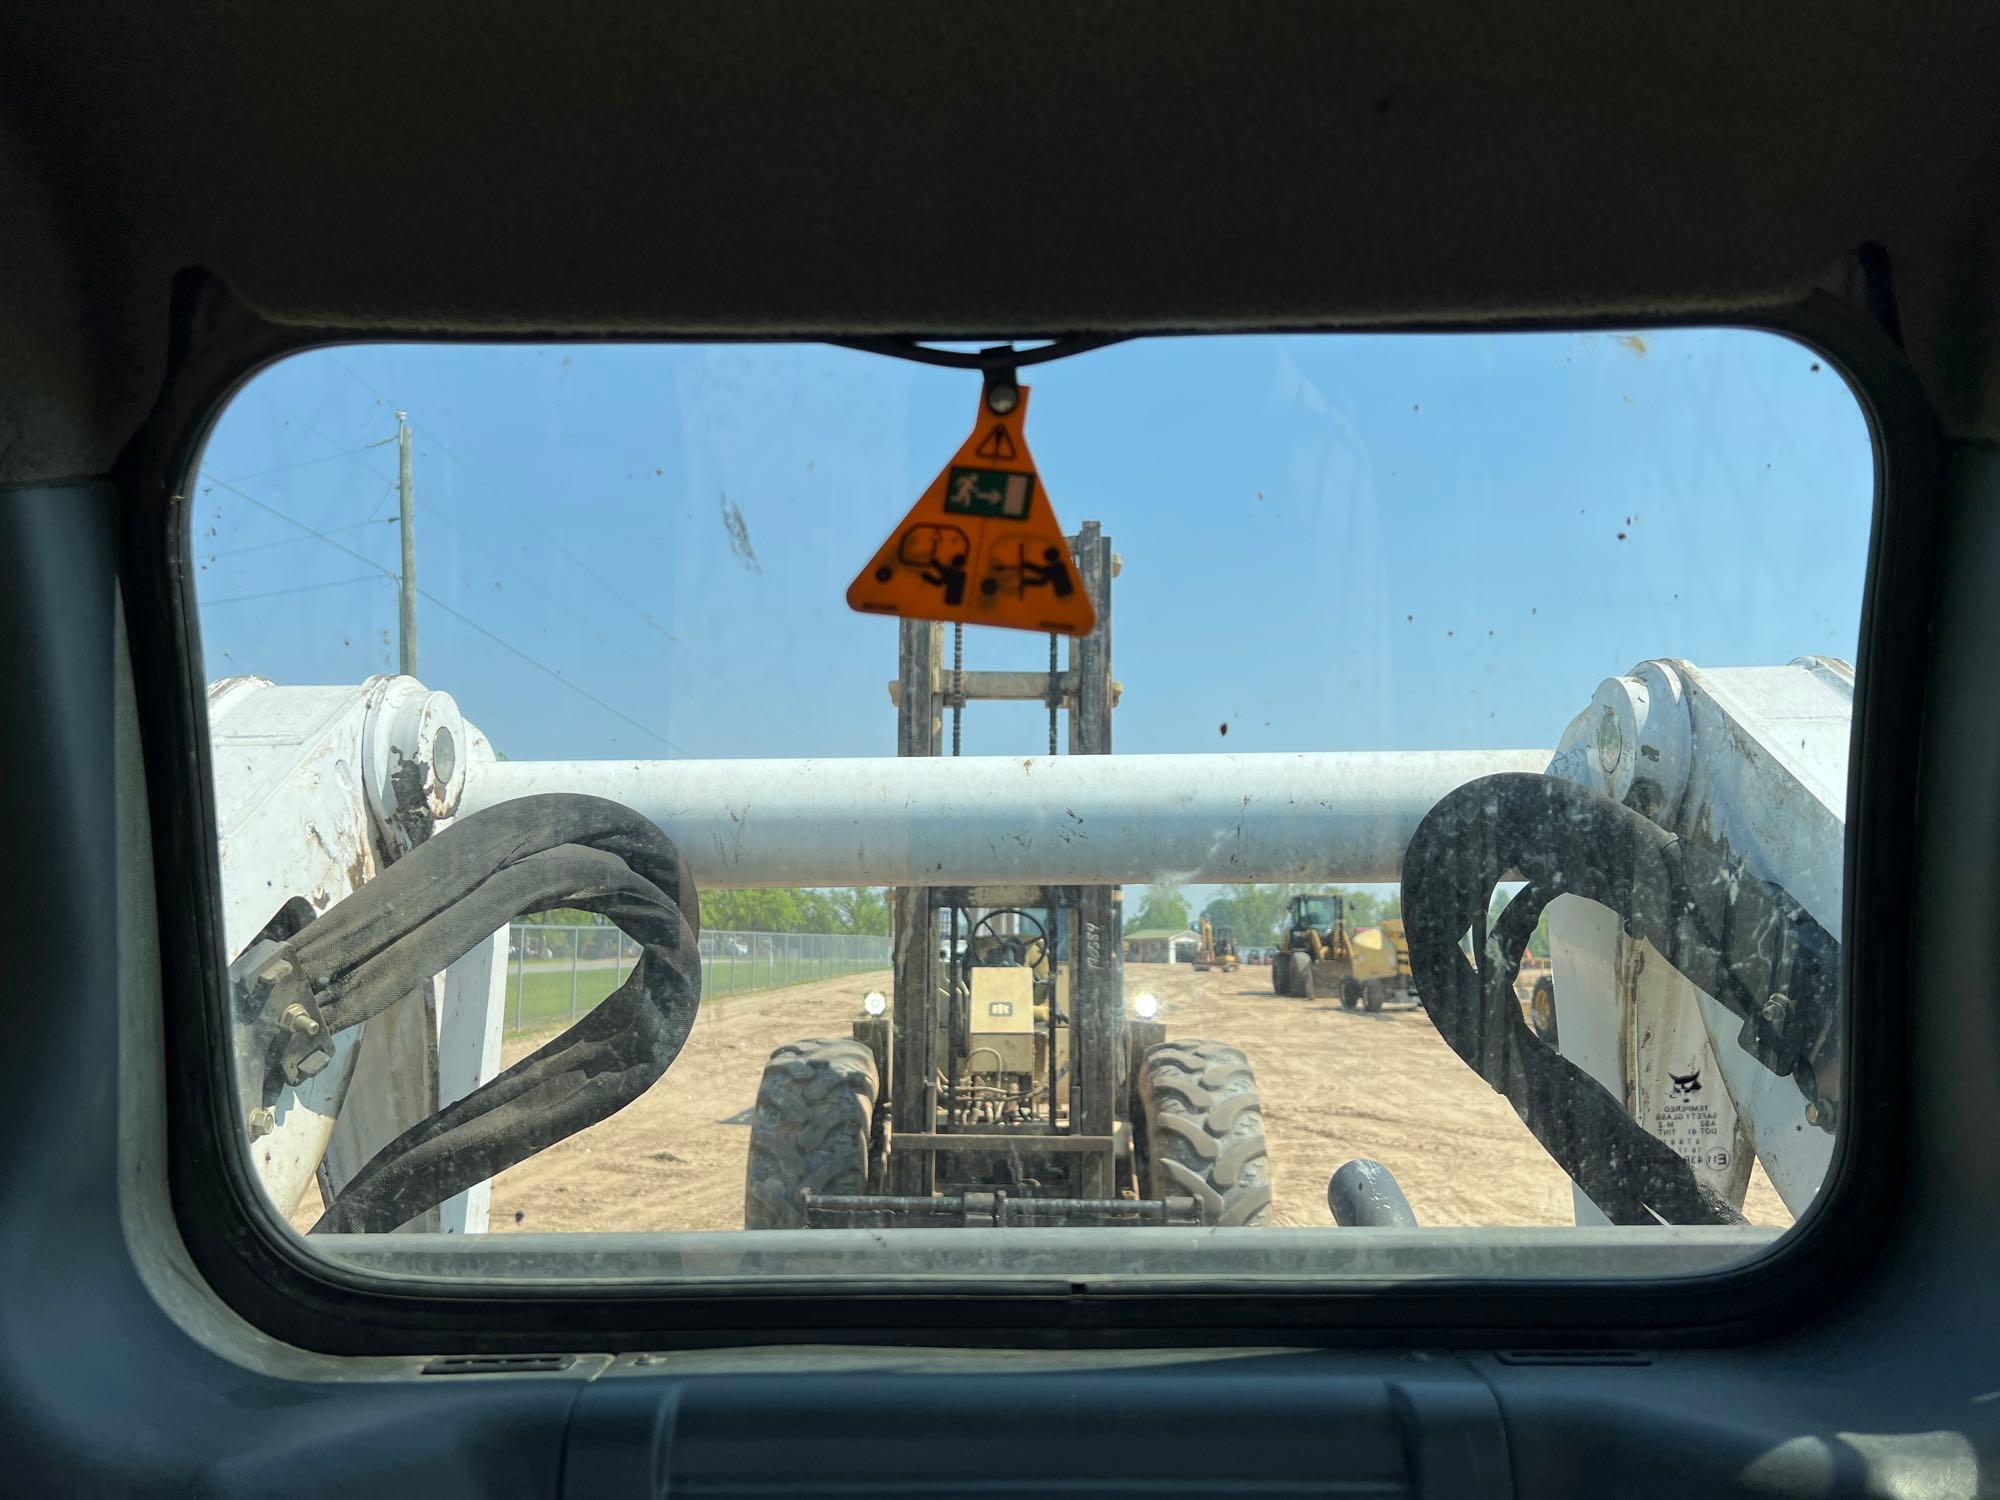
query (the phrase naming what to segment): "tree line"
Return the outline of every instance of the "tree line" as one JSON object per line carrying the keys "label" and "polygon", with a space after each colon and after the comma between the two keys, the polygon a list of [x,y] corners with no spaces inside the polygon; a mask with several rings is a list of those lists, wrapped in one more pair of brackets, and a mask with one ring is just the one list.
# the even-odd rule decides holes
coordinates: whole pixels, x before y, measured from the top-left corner
{"label": "tree line", "polygon": [[[1295,894],[1330,892],[1343,896],[1349,929],[1371,925],[1400,915],[1400,897],[1394,893],[1383,895],[1360,889],[1316,886],[1239,884],[1224,887],[1224,893],[1211,900],[1199,913],[1218,929],[1227,928],[1239,947],[1261,947],[1275,943],[1288,916],[1290,901]],[[1127,922],[1126,930],[1187,929],[1194,925],[1193,909],[1178,886],[1153,884],[1137,917]]]}
{"label": "tree line", "polygon": [[[715,889],[699,893],[701,923],[704,929],[745,932],[889,935],[890,909],[887,892],[880,888],[831,888],[827,889]],[[522,920],[557,925],[593,925],[600,920],[592,913],[567,908],[530,915]]]}

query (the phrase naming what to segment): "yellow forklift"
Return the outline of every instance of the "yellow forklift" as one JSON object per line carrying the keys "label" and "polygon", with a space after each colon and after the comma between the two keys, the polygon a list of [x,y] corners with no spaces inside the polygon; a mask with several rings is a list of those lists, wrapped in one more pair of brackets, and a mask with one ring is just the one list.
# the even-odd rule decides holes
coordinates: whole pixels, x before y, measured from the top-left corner
{"label": "yellow forklift", "polygon": [[[773,1051],[760,1084],[746,1160],[746,1229],[1257,1225],[1268,1223],[1273,1187],[1252,1065],[1241,1048],[1209,1039],[1169,1038],[1156,995],[1126,994],[1120,942],[1123,891],[1117,886],[1029,885],[902,887],[894,891],[893,985],[867,995],[847,1034],[792,1041]],[[947,708],[955,753],[966,702],[1014,697],[1012,674],[965,671],[957,631],[946,664],[944,625],[906,618],[900,625],[896,702],[900,754],[943,755]],[[1068,709],[1069,754],[1109,754],[1115,688],[1110,672],[1112,548],[1097,522],[1085,522],[1073,544],[1080,579],[1096,609],[1096,629],[1072,643],[1069,670],[1049,674],[1050,752],[1058,745],[1058,712]]]}

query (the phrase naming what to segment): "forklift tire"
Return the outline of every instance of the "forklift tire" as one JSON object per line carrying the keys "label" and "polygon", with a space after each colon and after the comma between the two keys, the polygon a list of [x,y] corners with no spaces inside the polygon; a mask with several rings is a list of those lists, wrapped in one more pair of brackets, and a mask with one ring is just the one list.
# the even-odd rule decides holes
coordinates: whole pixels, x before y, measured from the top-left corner
{"label": "forklift tire", "polygon": [[1289,955],[1282,953],[1276,953],[1270,963],[1270,968],[1273,992],[1281,997],[1287,994],[1285,979],[1289,965]]}
{"label": "forklift tire", "polygon": [[1162,1043],[1146,1051],[1137,1085],[1137,1108],[1144,1126],[1147,1157],[1143,1190],[1148,1197],[1192,1196],[1198,1201],[1205,1226],[1261,1226],[1269,1220],[1272,1190],[1261,1106],[1251,1066],[1241,1050],[1214,1041],[1184,1040]]}
{"label": "forklift tire", "polygon": [[1559,1038],[1552,978],[1546,974],[1536,978],[1531,994],[1529,1009],[1531,1023],[1538,1037],[1553,1047],[1559,1046]]}
{"label": "forklift tire", "polygon": [[805,1193],[863,1194],[868,1190],[871,1122],[879,1085],[875,1059],[867,1045],[850,1037],[807,1040],[775,1048],[763,1073],[753,1114],[746,1174],[745,1229],[795,1229],[805,1227]]}
{"label": "forklift tire", "polygon": [[1309,1001],[1315,999],[1313,963],[1310,953],[1295,952],[1290,955],[1291,970],[1288,991],[1291,995]]}
{"label": "forklift tire", "polygon": [[[1344,977],[1341,983],[1340,1002],[1344,1010],[1354,1010],[1362,1003],[1365,993],[1364,986],[1352,976]],[[1369,1007],[1378,1010],[1379,1005]]]}

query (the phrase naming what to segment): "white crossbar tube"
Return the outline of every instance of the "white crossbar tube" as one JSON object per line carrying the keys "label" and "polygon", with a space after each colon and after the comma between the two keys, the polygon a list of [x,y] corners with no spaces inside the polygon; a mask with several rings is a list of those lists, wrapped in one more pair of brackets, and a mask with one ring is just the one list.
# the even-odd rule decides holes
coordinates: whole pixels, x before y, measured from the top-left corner
{"label": "white crossbar tube", "polygon": [[659,761],[508,761],[471,768],[461,812],[544,792],[588,793],[623,803],[655,822],[676,841],[700,886],[735,887],[1389,881],[1399,878],[1403,848],[1426,811],[1452,789],[1488,773],[1545,770],[1549,751],[1487,751]]}

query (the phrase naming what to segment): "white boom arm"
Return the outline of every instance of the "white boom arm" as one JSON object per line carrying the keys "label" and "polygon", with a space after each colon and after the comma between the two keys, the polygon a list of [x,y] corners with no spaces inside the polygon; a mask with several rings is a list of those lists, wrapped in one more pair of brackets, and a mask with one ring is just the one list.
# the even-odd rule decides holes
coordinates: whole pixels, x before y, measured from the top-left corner
{"label": "white boom arm", "polygon": [[[1382,881],[1399,878],[1404,845],[1430,807],[1461,784],[1495,772],[1548,770],[1641,808],[1669,828],[1742,857],[1838,934],[1850,670],[1814,657],[1783,668],[1702,672],[1683,663],[1651,662],[1604,684],[1555,752],[1505,751],[805,760],[500,762],[450,698],[408,678],[374,678],[358,687],[280,688],[256,678],[227,679],[209,691],[229,954],[234,961],[287,906],[308,918],[352,893],[441,821],[539,792],[587,793],[627,804],[673,837],[700,887]],[[1684,1153],[1723,1194],[1740,1204],[1753,1152],[1796,1212],[1821,1181],[1832,1145],[1826,1130],[1800,1128],[1803,1100],[1736,1047],[1737,1019],[1682,980],[1602,908],[1565,896],[1549,908],[1562,1050],[1620,1096],[1638,1121]],[[506,934],[499,933],[426,986],[334,1042],[334,1062],[246,1123],[259,1173],[282,1212],[297,1209],[316,1174],[334,1192],[394,1135],[498,1073]],[[485,1229],[485,1186],[458,1196],[417,1226],[475,1232]],[[1580,1219],[1602,1220],[1579,1195]]]}
{"label": "white boom arm", "polygon": [[[1649,661],[1603,683],[1561,740],[1548,771],[1627,803],[1694,843],[1731,853],[1757,875],[1783,887],[1836,939],[1840,938],[1846,780],[1853,684],[1851,666],[1812,656],[1778,668],[1700,669],[1682,661]],[[1791,1079],[1772,1075],[1737,1045],[1742,1020],[1679,976],[1651,946],[1625,936],[1619,918],[1600,905],[1563,895],[1547,909],[1561,1051],[1619,1097],[1639,1124],[1683,1154],[1706,1183],[1740,1208],[1754,1157],[1792,1213],[1801,1213],[1825,1177],[1835,1139],[1825,1127],[1834,1105],[1803,1100]],[[1605,1218],[1579,1190],[1575,1195],[1579,1223],[1602,1224]]]}

